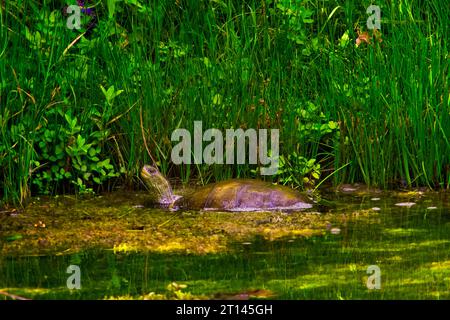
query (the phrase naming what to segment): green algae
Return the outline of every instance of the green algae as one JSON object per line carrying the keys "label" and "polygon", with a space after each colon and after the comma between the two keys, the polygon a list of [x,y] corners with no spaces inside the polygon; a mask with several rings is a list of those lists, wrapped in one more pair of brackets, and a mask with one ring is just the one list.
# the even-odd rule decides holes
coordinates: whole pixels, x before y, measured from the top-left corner
{"label": "green algae", "polygon": [[18,241],[3,244],[1,251],[2,255],[25,255],[74,252],[94,247],[114,250],[120,252],[128,251],[181,252],[200,254],[225,251],[229,241],[240,241],[256,235],[262,235],[270,240],[287,236],[309,236],[323,233],[328,222],[317,214],[270,212],[248,212],[244,213],[187,211],[173,212],[166,210],[142,207],[146,200],[146,193],[126,194],[111,194],[88,200],[76,201],[71,198],[45,199],[34,200],[21,214],[5,217],[3,223],[3,231],[7,237],[12,237],[19,229],[22,238]]}
{"label": "green algae", "polygon": [[[325,212],[248,212],[242,213],[187,211],[173,212],[156,208],[142,207],[146,199],[145,193],[122,193],[82,200],[63,197],[55,199],[36,199],[22,212],[1,216],[0,291],[24,297],[39,299],[261,299],[269,298],[286,299],[450,299],[450,209],[447,194],[423,193],[417,198],[417,194],[377,194],[377,200],[356,194],[325,195],[337,204],[332,210]],[[72,264],[79,265],[82,270],[82,290],[69,290],[66,286],[66,267]],[[381,290],[369,290],[366,285],[368,278],[367,267],[376,264],[381,270]],[[415,197],[416,206],[409,208],[395,206],[399,198]],[[12,241],[5,240],[18,233],[23,237]],[[375,201],[380,210],[372,210]],[[431,205],[438,209],[430,211],[426,209]],[[339,233],[332,234],[332,229],[340,229]]]}

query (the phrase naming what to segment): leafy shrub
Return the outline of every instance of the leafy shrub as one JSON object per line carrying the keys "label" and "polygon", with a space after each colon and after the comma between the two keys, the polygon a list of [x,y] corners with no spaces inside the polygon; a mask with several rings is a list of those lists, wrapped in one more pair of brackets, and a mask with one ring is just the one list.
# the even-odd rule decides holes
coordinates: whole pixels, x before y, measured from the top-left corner
{"label": "leafy shrub", "polygon": [[[83,129],[77,117],[68,112],[63,114],[62,108],[58,108],[55,112],[64,117],[66,123],[62,124],[58,122],[52,123],[47,122],[37,130],[36,149],[37,158],[34,162],[36,173],[33,175],[32,182],[38,188],[39,192],[46,194],[52,193],[55,186],[60,186],[65,182],[70,182],[80,193],[93,192],[92,186],[95,184],[99,185],[110,178],[119,176],[119,172],[117,172],[111,162],[110,158],[103,155],[103,149],[104,143],[109,134],[109,130],[105,129],[94,129],[95,125],[93,122],[83,123]],[[85,127],[90,127],[87,131]]]}
{"label": "leafy shrub", "polygon": [[320,178],[321,172],[321,166],[317,158],[319,155],[326,154],[326,148],[332,148],[334,140],[338,138],[340,133],[338,122],[328,120],[325,114],[313,103],[309,101],[304,104],[300,104],[295,108],[296,118],[296,126],[297,130],[296,135],[296,139],[299,143],[298,152],[294,151],[286,156],[280,155],[279,168],[277,175],[278,179],[284,184],[288,184],[294,186],[302,186],[306,184],[312,186]]}

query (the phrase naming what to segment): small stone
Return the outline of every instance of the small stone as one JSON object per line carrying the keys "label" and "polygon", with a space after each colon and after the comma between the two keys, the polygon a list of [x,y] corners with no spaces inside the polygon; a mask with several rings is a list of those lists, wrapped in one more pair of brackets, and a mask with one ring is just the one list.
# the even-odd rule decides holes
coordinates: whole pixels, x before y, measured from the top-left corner
{"label": "small stone", "polygon": [[331,234],[338,235],[336,234],[340,234],[341,230],[340,228],[333,228],[330,230]]}
{"label": "small stone", "polygon": [[378,201],[381,199],[379,198],[371,198],[372,201]]}
{"label": "small stone", "polygon": [[417,203],[411,202],[404,202],[400,203],[397,203],[394,205],[402,207],[407,207],[409,208],[415,205]]}
{"label": "small stone", "polygon": [[378,207],[377,207],[370,208],[374,211],[378,211],[382,210]]}

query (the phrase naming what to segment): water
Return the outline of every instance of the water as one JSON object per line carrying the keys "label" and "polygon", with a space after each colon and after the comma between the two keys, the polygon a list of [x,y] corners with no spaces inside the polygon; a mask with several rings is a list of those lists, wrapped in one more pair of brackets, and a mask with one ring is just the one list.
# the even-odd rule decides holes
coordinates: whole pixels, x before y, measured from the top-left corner
{"label": "water", "polygon": [[[84,201],[68,199],[51,200],[41,199],[19,214],[7,217],[2,223],[2,255],[0,259],[0,291],[35,299],[72,299],[137,298],[158,299],[195,298],[244,299],[261,298],[288,299],[450,299],[450,207],[448,194],[403,194],[385,195],[326,195],[337,204],[332,211],[318,214],[306,213],[232,213],[192,212],[176,213],[139,207],[145,196],[140,194],[109,195]],[[68,290],[67,283],[69,265],[78,265],[81,271],[81,290]],[[377,265],[381,271],[380,284],[382,289],[367,289],[368,267]],[[411,206],[396,206],[408,202],[416,203]],[[63,220],[67,214],[71,217],[70,222]]]}

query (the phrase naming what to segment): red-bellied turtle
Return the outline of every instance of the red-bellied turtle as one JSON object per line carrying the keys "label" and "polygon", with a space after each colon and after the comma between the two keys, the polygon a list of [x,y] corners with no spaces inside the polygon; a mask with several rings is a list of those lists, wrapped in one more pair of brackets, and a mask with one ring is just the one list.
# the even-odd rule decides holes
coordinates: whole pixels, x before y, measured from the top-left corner
{"label": "red-bellied turtle", "polygon": [[141,177],[149,189],[152,197],[152,201],[157,204],[177,209],[178,208],[200,210],[231,211],[255,211],[278,210],[298,210],[307,209],[312,207],[312,201],[304,195],[286,186],[275,185],[271,183],[258,180],[247,180],[233,179],[207,185],[192,192],[184,196],[173,195],[171,186],[165,177],[154,167],[150,165],[144,165],[141,171]]}

